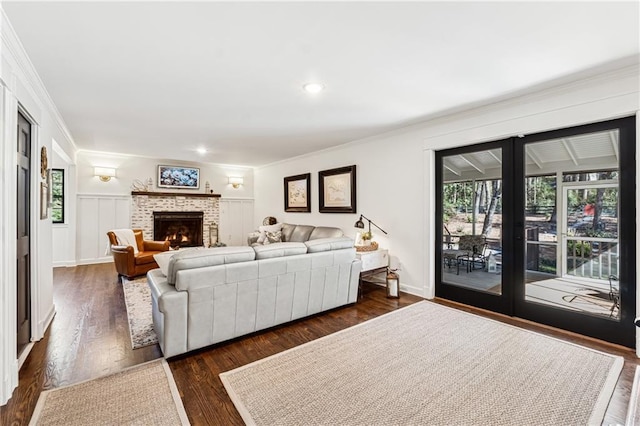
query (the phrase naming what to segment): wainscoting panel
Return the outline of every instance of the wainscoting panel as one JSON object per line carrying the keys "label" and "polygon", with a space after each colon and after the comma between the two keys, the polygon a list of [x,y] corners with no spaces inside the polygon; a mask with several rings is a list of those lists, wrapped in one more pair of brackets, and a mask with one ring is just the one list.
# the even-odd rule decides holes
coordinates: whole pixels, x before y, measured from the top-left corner
{"label": "wainscoting panel", "polygon": [[226,243],[229,246],[242,246],[247,244],[247,234],[257,229],[258,224],[254,222],[254,199],[232,199],[226,198],[220,200],[220,218],[219,241]]}
{"label": "wainscoting panel", "polygon": [[106,252],[108,245],[107,230],[130,227],[130,213],[131,197],[118,195],[100,195],[82,194],[77,197],[78,214],[77,227],[77,250],[78,264],[85,264],[111,262],[112,258],[110,254]]}

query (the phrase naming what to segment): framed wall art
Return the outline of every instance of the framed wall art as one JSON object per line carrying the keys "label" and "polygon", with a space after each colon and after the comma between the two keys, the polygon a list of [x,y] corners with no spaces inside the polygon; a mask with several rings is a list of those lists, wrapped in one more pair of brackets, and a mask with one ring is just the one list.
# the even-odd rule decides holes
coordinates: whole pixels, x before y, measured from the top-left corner
{"label": "framed wall art", "polygon": [[343,167],[319,172],[319,211],[322,213],[357,213],[356,200],[356,165]]}
{"label": "framed wall art", "polygon": [[158,165],[158,187],[164,188],[185,189],[199,189],[200,183],[199,168],[178,166]]}
{"label": "framed wall art", "polygon": [[311,186],[310,180],[311,176],[310,172],[305,174],[297,175],[284,178],[284,208],[285,212],[311,212],[310,200]]}

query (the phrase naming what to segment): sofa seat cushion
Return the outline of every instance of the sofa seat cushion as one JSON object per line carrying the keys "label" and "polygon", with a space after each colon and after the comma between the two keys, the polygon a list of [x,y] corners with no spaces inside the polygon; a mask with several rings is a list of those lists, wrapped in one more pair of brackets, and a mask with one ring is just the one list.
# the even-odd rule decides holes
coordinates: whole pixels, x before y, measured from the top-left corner
{"label": "sofa seat cushion", "polygon": [[281,242],[258,246],[254,246],[253,248],[256,254],[256,260],[303,254],[307,253],[307,246],[301,242]]}
{"label": "sofa seat cushion", "polygon": [[352,238],[346,237],[336,237],[334,238],[321,238],[308,241],[304,243],[306,245],[308,253],[314,253],[326,251],[336,250],[354,247],[354,242]]}
{"label": "sofa seat cushion", "polygon": [[334,238],[343,237],[344,235],[343,231],[339,228],[333,227],[328,227],[318,226],[313,230],[309,236],[308,240],[312,240],[330,238]]}
{"label": "sofa seat cushion", "polygon": [[142,251],[135,255],[135,264],[138,265],[142,265],[146,264],[153,263],[155,262],[154,255],[158,253],[157,251]]}
{"label": "sofa seat cushion", "polygon": [[176,254],[172,256],[169,262],[167,277],[168,284],[175,284],[177,272],[181,270],[198,268],[226,264],[251,261],[255,259],[255,252],[253,248],[249,247],[214,247],[212,248],[206,248],[185,250],[181,250]]}

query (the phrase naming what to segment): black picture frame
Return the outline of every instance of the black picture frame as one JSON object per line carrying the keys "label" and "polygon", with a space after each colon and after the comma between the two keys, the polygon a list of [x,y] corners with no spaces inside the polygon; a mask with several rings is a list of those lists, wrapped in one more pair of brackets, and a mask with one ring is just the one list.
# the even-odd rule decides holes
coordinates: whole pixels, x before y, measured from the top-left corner
{"label": "black picture frame", "polygon": [[285,212],[294,212],[311,213],[311,174],[309,173],[297,175],[284,178],[284,208]]}
{"label": "black picture frame", "polygon": [[356,165],[347,166],[318,172],[319,180],[319,213],[357,213],[356,174]]}

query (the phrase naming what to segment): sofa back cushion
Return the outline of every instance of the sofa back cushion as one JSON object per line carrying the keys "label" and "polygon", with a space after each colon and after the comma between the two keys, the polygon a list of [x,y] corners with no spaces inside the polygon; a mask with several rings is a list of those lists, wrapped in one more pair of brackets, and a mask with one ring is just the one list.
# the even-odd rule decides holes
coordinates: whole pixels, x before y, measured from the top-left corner
{"label": "sofa back cushion", "polygon": [[308,240],[311,233],[314,229],[314,226],[304,225],[299,225],[283,224],[282,231],[282,242],[304,242]]}
{"label": "sofa back cushion", "polygon": [[259,246],[254,246],[253,248],[256,254],[256,260],[303,254],[307,253],[307,246],[301,242],[280,242]]}
{"label": "sofa back cushion", "polygon": [[177,273],[181,270],[198,268],[226,264],[251,261],[255,259],[255,252],[253,248],[249,247],[215,247],[213,248],[206,248],[180,251],[171,257],[168,268],[167,279],[167,283],[175,285]]}
{"label": "sofa back cushion", "polygon": [[343,237],[343,231],[339,228],[318,226],[312,231],[308,239],[308,240],[312,240],[328,238],[334,238]]}
{"label": "sofa back cushion", "polygon": [[307,253],[313,253],[343,249],[350,248],[354,248],[354,239],[347,237],[337,237],[335,238],[321,238],[313,240],[308,241],[304,243],[307,248]]}

